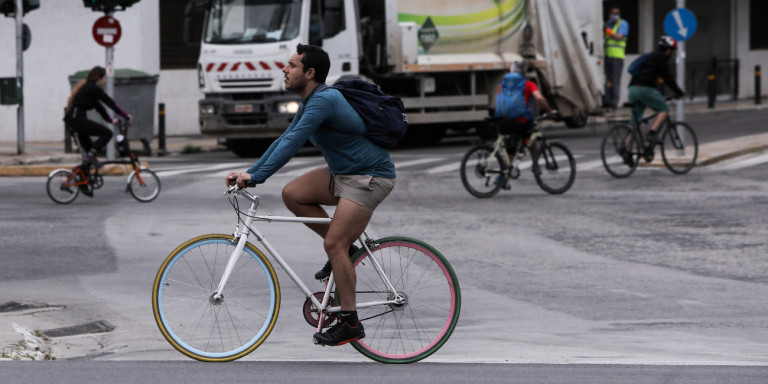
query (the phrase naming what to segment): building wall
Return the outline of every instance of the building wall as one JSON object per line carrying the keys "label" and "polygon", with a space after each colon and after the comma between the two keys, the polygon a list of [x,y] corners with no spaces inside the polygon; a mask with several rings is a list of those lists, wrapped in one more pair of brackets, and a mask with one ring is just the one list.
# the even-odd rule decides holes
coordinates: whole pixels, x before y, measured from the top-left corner
{"label": "building wall", "polygon": [[[63,124],[61,120],[66,100],[70,93],[69,76],[78,71],[105,64],[105,49],[94,42],[91,32],[93,22],[102,15],[82,6],[82,2],[51,0],[41,2],[40,8],[26,15],[24,21],[32,30],[32,44],[24,54],[25,92],[25,141],[63,141]],[[197,85],[196,70],[160,70],[160,23],[159,0],[142,0],[126,10],[115,14],[122,27],[122,37],[115,47],[115,68],[129,68],[160,75],[157,87],[156,101],[166,103],[166,131],[168,135],[199,135],[197,102],[202,96]],[[768,72],[768,50],[749,50],[749,0],[687,0],[689,5],[706,25],[715,28],[712,52],[730,52],[731,56],[740,59],[739,98],[754,98],[754,65],[763,65],[763,70]],[[666,13],[658,7],[673,9],[676,4],[674,0],[638,0],[637,10],[623,8],[622,12],[638,12],[638,24],[630,30],[639,34],[638,48],[642,53],[654,47]],[[0,17],[0,77],[15,77],[16,71],[15,23],[13,18]],[[0,141],[16,141],[17,135],[16,106],[0,106]],[[688,45],[689,59],[697,55],[690,49],[709,44],[711,40],[699,31]],[[626,90],[629,77],[625,67],[638,55],[627,55],[622,82],[622,102],[626,100]],[[763,95],[768,91],[768,75],[762,77]]]}
{"label": "building wall", "polygon": [[[105,48],[97,44],[92,37],[92,28],[94,21],[104,15],[84,7],[80,1],[42,1],[40,8],[27,14],[23,19],[32,31],[32,43],[24,53],[24,77],[25,141],[52,141],[63,140],[63,110],[71,89],[68,77],[78,71],[89,69],[96,65],[105,66]],[[115,12],[114,16],[121,24],[122,36],[114,48],[114,67],[136,69],[153,75],[160,74],[156,98],[157,102],[166,102],[166,130],[168,135],[189,134],[198,134],[197,115],[197,101],[200,97],[195,71],[160,71],[159,56],[159,0],[144,0],[121,12]],[[15,23],[13,18],[0,17],[0,77],[16,77]],[[0,141],[17,141],[17,106],[0,106]]]}
{"label": "building wall", "polygon": [[[720,59],[739,59],[738,99],[754,98],[754,73],[755,65],[762,65],[764,72],[768,66],[768,50],[750,50],[749,45],[749,6],[750,0],[733,0],[729,1],[711,0],[686,0],[686,7],[696,14],[699,25],[697,32],[686,44],[686,63],[707,61],[716,56]],[[656,41],[663,32],[663,20],[667,13],[676,7],[677,0],[638,0],[637,12],[640,25],[634,27],[630,30],[640,35],[638,43],[639,53],[647,52],[655,48]],[[639,54],[627,54],[625,61],[625,70],[622,79],[622,92],[620,103],[625,102],[630,75],[626,72],[626,68]],[[768,76],[762,76],[761,83],[762,94],[767,94]],[[675,66],[675,60],[671,58],[670,65]],[[631,8],[621,12],[635,12]]]}
{"label": "building wall", "polygon": [[754,98],[755,94],[754,75],[755,69],[755,65],[761,65],[763,73],[761,77],[761,91],[762,95],[768,95],[768,61],[768,50],[750,50],[749,41],[749,25],[750,19],[749,15],[750,9],[749,4],[750,0],[734,0],[734,11],[737,19],[734,30],[732,39],[735,45],[735,54],[740,60],[739,90],[741,98]]}

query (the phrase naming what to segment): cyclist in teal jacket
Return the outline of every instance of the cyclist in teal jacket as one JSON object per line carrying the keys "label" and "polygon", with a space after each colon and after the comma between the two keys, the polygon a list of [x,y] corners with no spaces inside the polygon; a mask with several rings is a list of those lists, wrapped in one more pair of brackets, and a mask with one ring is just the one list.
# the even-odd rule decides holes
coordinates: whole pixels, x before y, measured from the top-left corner
{"label": "cyclist in teal jacket", "polygon": [[316,88],[324,83],[330,67],[329,56],[320,47],[298,44],[297,49],[283,69],[286,90],[295,92],[303,99],[298,112],[285,132],[273,142],[257,163],[245,172],[231,172],[226,178],[226,184],[244,188],[249,184],[263,183],[290,160],[308,140],[322,151],[327,166],[310,171],[287,184],[283,189],[282,196],[287,208],[297,216],[314,217],[329,217],[323,206],[336,206],[332,222],[328,224],[306,224],[309,228],[322,237],[329,262],[315,277],[322,278],[329,275],[332,267],[341,303],[341,312],[338,323],[326,331],[313,334],[314,342],[323,345],[339,345],[365,338],[363,326],[357,317],[355,292],[356,278],[354,268],[349,257],[353,243],[362,233],[368,224],[376,207],[387,197],[394,187],[396,175],[394,165],[387,150],[373,144],[361,135],[366,130],[364,121],[336,89],[327,89],[318,93]]}

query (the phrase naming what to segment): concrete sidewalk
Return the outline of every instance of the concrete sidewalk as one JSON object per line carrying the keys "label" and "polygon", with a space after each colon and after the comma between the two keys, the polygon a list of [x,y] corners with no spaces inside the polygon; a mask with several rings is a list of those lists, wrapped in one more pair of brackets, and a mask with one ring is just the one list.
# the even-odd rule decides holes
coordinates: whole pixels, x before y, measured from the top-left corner
{"label": "concrete sidewalk", "polygon": [[[79,153],[65,153],[63,142],[25,142],[25,153],[19,156],[16,142],[0,142],[0,176],[47,176],[50,171],[60,168],[70,168],[82,162]],[[162,153],[156,148],[152,147],[152,156],[139,156],[142,163],[151,162],[152,158],[174,156],[186,153],[191,153],[217,151],[225,151],[225,147],[218,144],[216,139],[206,138],[198,136],[175,136],[166,138],[166,149]],[[100,173],[114,175],[127,174],[131,171],[129,166],[114,165],[116,166],[105,166]],[[139,150],[143,147],[140,141],[131,141],[131,149]],[[105,157],[99,157],[103,162]],[[151,144],[156,145],[156,140]]]}
{"label": "concrete sidewalk", "polygon": [[[80,156],[76,153],[64,153],[64,142],[25,142],[25,154],[19,155],[16,142],[0,142],[0,176],[46,176],[50,171],[60,168],[70,168],[80,163]],[[768,149],[768,133],[740,137],[719,142],[700,144],[697,166],[704,166],[749,153]],[[156,147],[152,147],[153,156],[141,156],[142,162],[149,162],[160,155],[168,156],[205,151],[222,151],[227,149],[217,143],[217,140],[200,136],[174,136],[166,138],[166,152],[161,154]],[[749,110],[768,110],[768,105],[755,105],[753,100],[740,100],[736,101],[718,102],[712,110],[704,103],[685,104],[686,116],[702,114]],[[126,174],[131,171],[127,167],[113,166],[103,170],[104,174]],[[605,124],[606,117],[590,118],[590,126]],[[615,115],[620,118],[629,116],[628,108],[620,108]],[[131,147],[135,149],[142,148],[141,142],[131,142]],[[157,139],[152,144],[157,146]],[[649,166],[657,165],[653,163]]]}

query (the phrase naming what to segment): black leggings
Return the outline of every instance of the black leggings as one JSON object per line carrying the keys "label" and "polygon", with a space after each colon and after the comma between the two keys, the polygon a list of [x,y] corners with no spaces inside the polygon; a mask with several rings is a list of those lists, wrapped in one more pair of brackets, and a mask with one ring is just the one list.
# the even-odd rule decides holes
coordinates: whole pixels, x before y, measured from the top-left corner
{"label": "black leggings", "polygon": [[[113,135],[110,129],[93,121],[86,119],[76,121],[69,123],[70,127],[78,136],[82,149],[86,152],[92,149],[98,152],[104,149]],[[95,143],[91,141],[91,136],[99,136]]]}

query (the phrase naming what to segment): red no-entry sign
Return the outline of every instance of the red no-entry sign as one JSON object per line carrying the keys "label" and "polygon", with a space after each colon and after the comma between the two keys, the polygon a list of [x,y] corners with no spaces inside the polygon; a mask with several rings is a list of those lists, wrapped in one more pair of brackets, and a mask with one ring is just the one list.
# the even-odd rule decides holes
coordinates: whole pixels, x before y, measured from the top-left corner
{"label": "red no-entry sign", "polygon": [[106,47],[110,47],[116,44],[119,40],[121,36],[121,27],[117,19],[116,19],[111,16],[103,16],[96,20],[91,31],[96,42],[101,45]]}

